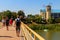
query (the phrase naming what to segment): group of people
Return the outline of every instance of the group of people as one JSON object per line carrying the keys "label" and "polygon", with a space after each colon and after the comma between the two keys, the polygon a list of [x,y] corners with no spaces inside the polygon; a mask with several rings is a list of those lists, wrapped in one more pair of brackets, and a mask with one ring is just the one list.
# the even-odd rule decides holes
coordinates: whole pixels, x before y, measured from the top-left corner
{"label": "group of people", "polygon": [[[13,18],[11,18],[9,19],[8,17],[4,18],[6,17],[2,17],[2,20],[3,26],[6,26],[6,29],[9,30],[9,26],[13,24]],[[21,22],[19,14],[15,20],[14,26],[15,24],[16,26],[15,25],[16,30],[16,33],[19,38],[20,30],[20,26]]]}
{"label": "group of people", "polygon": [[13,24],[13,19],[11,17],[10,19],[7,17],[2,17],[2,22],[4,27],[6,24],[7,30],[9,30],[8,27],[8,26]]}

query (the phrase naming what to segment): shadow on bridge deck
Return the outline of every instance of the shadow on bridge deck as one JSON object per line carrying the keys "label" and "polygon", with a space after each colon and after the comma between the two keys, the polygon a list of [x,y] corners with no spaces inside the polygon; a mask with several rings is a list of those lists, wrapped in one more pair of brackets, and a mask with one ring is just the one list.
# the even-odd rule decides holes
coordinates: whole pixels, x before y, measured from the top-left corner
{"label": "shadow on bridge deck", "polygon": [[[6,30],[6,27],[2,27],[2,25],[0,25],[2,28],[0,30],[0,40],[24,40],[24,36],[21,30],[20,35],[20,37],[18,37],[16,36],[16,32],[15,27],[9,26],[9,31]],[[1,23],[0,22],[0,24],[1,24]]]}

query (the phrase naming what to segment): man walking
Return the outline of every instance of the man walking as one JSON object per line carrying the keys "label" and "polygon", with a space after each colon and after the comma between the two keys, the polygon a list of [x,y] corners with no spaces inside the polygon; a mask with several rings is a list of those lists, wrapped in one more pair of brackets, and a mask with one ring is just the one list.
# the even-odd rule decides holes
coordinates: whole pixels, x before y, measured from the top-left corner
{"label": "man walking", "polygon": [[17,16],[16,20],[15,18],[16,29],[16,33],[19,38],[20,30],[20,25],[21,23],[20,16]]}

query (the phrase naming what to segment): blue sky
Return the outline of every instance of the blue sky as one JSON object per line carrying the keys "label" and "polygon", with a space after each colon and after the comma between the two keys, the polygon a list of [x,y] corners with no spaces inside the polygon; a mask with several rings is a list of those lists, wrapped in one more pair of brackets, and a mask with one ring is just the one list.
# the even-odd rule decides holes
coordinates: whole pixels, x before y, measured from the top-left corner
{"label": "blue sky", "polygon": [[39,14],[40,10],[41,9],[45,9],[46,5],[50,4],[52,7],[52,9],[59,9],[60,11],[60,0],[0,0],[0,11],[9,10],[18,12],[16,11],[21,10],[23,10],[27,16],[27,14]]}

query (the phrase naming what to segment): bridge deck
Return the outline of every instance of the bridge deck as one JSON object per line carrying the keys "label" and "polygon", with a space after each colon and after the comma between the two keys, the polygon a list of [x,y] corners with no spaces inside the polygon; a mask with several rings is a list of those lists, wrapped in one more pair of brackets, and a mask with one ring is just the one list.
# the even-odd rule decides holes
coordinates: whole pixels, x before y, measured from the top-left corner
{"label": "bridge deck", "polygon": [[0,40],[24,40],[24,37],[22,32],[20,33],[20,37],[18,37],[16,36],[15,27],[10,26],[9,29],[9,31],[6,30],[6,27],[1,28],[0,31]]}

